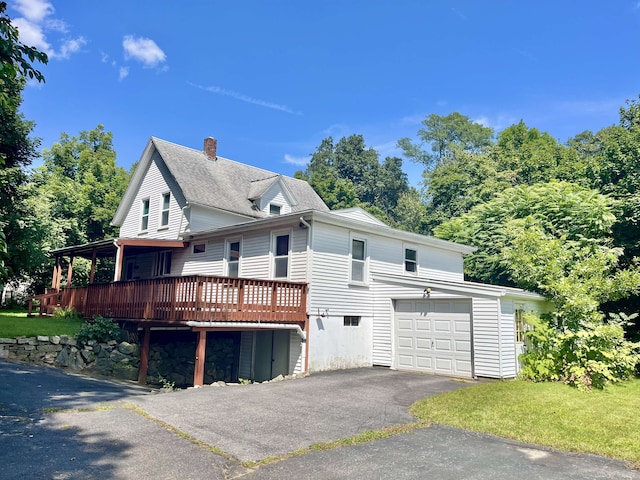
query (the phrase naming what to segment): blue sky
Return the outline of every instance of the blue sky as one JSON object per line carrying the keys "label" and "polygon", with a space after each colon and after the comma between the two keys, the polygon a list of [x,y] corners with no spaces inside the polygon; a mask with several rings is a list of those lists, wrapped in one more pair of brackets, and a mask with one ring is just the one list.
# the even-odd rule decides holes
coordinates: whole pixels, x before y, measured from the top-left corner
{"label": "blue sky", "polygon": [[[290,175],[302,167],[323,138],[359,134],[383,156],[400,155],[395,142],[404,136],[415,138],[421,122],[430,112],[443,115],[457,111],[498,131],[522,119],[530,126],[544,130],[562,141],[588,128],[594,131],[617,122],[619,108],[640,94],[640,1],[477,1],[364,0],[284,1],[162,1],[10,0],[8,13],[19,28],[22,41],[50,53],[50,63],[42,68],[47,83],[26,87],[22,112],[37,124],[34,133],[48,149],[64,131],[72,136],[101,124],[113,132],[118,164],[127,169],[139,158],[150,135],[201,150],[205,136],[217,137],[220,156]],[[418,184],[420,167],[404,161],[412,183]]]}

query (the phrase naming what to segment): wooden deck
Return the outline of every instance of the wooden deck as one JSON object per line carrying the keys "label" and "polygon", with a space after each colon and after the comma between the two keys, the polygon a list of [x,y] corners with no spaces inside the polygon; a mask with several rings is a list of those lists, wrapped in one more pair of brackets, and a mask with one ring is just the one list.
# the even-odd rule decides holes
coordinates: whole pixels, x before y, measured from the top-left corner
{"label": "wooden deck", "polygon": [[88,318],[98,315],[111,318],[169,323],[184,323],[189,321],[208,322],[249,322],[300,323],[306,321],[307,283],[209,276],[184,276],[89,285],[85,287],[73,287],[62,290],[59,295],[59,306],[63,308],[74,308]]}

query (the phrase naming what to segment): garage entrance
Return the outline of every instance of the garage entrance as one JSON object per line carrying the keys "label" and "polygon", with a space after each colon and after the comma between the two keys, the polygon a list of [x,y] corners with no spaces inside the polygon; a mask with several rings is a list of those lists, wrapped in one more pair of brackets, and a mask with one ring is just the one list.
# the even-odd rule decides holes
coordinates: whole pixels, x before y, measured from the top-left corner
{"label": "garage entrance", "polygon": [[396,300],[395,305],[395,316],[394,327],[395,367],[400,370],[421,371],[452,376],[473,377],[471,346],[471,300]]}

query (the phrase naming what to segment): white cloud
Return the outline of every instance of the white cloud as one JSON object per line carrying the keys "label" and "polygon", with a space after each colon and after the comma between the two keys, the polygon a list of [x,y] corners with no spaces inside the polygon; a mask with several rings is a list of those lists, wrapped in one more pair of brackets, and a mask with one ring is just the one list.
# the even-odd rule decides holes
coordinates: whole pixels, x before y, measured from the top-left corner
{"label": "white cloud", "polygon": [[166,60],[166,55],[155,42],[151,39],[141,37],[137,38],[131,35],[128,35],[123,38],[123,47],[125,51],[125,59],[132,58],[141,62],[147,68],[152,68],[162,63]]}
{"label": "white cloud", "polygon": [[53,14],[55,10],[52,4],[45,0],[16,0],[14,7],[27,21],[35,23],[41,23],[48,16]]}
{"label": "white cloud", "polygon": [[494,115],[482,115],[471,119],[473,122],[478,123],[486,127],[492,128],[494,132],[498,132],[518,122],[520,119],[510,114],[503,113],[499,113]]}
{"label": "white cloud", "polygon": [[129,68],[127,67],[120,67],[119,70],[119,80],[122,80],[128,76],[129,72]]}
{"label": "white cloud", "polygon": [[289,154],[285,154],[284,159],[285,163],[298,166],[303,166],[303,167],[307,165],[310,159],[310,156],[297,157]]}
{"label": "white cloud", "polygon": [[39,50],[43,51],[49,55],[52,53],[52,46],[47,42],[45,34],[40,25],[35,24],[24,18],[19,17],[14,19],[12,22],[18,29],[20,42],[26,45],[35,47]]}
{"label": "white cloud", "polygon": [[68,26],[63,20],[50,17],[56,12],[51,2],[44,0],[16,0],[14,7],[22,16],[14,19],[13,23],[18,29],[20,42],[28,46],[32,46],[45,53],[51,58],[68,58],[74,53],[78,52],[87,41],[82,37],[61,39],[55,42],[60,44],[56,48],[47,37],[49,32],[68,33]]}
{"label": "white cloud", "polygon": [[60,48],[60,49],[56,56],[60,58],[69,58],[70,55],[79,51],[82,46],[86,44],[86,40],[82,37],[78,37],[78,38],[65,41]]}
{"label": "white cloud", "polygon": [[301,112],[297,112],[284,105],[274,103],[267,101],[254,98],[242,93],[224,89],[217,86],[212,86],[206,87],[188,82],[189,85],[206,91],[229,97],[245,102],[268,108],[277,110],[296,115],[301,115]]}

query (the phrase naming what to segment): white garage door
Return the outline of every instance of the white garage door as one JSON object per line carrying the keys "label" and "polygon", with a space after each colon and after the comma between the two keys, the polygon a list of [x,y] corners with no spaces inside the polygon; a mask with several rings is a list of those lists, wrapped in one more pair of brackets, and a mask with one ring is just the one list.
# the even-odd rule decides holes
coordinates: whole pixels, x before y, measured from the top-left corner
{"label": "white garage door", "polygon": [[414,301],[398,300],[396,304],[395,323],[395,367],[400,370],[414,370],[454,376],[472,377],[471,344],[471,302],[467,300],[418,300]]}

